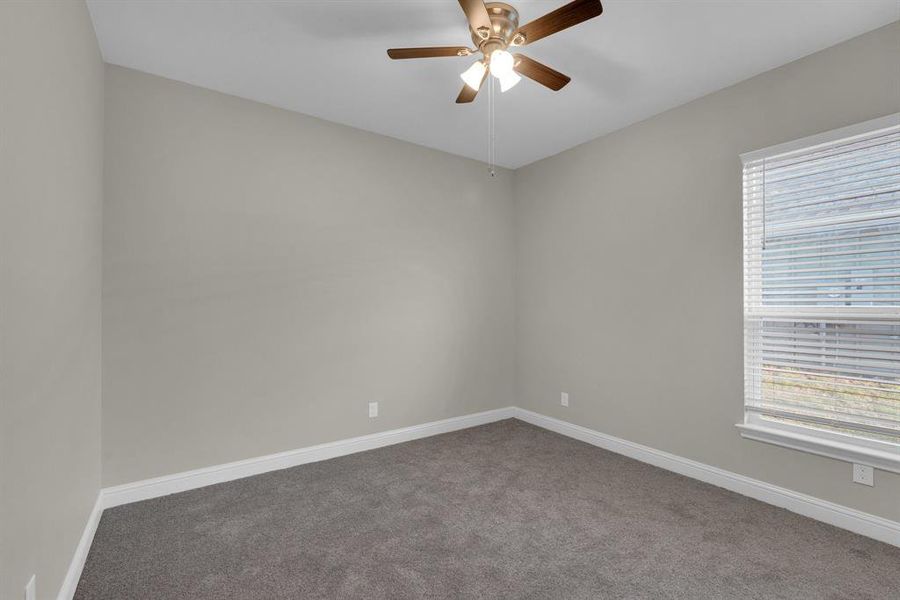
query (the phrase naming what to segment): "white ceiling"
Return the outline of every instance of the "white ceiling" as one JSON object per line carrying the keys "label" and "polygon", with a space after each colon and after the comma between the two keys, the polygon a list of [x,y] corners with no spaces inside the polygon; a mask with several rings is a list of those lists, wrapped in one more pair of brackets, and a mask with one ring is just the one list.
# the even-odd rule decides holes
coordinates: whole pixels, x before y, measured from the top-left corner
{"label": "white ceiling", "polygon": [[[470,57],[391,61],[384,53],[388,47],[471,44],[466,22],[456,0],[277,0],[89,0],[89,7],[105,61],[303,113],[483,161],[487,152],[487,97],[483,92],[471,106],[453,103],[462,85],[458,76],[474,59]],[[900,18],[899,0],[604,0],[604,15],[524,48],[526,54],[573,77],[572,83],[556,94],[527,79],[497,99],[496,126],[497,162],[504,166],[517,168],[878,27]],[[515,2],[523,24],[565,3],[555,0]]]}

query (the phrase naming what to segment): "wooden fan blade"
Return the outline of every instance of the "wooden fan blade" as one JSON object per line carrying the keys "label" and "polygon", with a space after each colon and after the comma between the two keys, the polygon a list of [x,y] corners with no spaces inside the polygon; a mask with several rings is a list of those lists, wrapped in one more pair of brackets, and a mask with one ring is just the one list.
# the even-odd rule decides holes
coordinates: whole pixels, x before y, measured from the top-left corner
{"label": "wooden fan blade", "polygon": [[458,104],[473,102],[488,74],[488,70],[486,69],[479,84],[479,90],[474,90],[465,83],[456,100]]}
{"label": "wooden fan blade", "polygon": [[444,57],[467,56],[471,53],[470,49],[466,47],[423,47],[419,48],[399,48],[387,50],[388,56],[393,59],[407,59],[437,57]]}
{"label": "wooden fan blade", "polygon": [[483,39],[487,39],[492,27],[489,15],[483,0],[459,0],[459,3],[466,16],[472,30],[480,34]]}
{"label": "wooden fan blade", "polygon": [[600,15],[603,10],[600,0],[576,0],[524,25],[518,29],[518,33],[524,34],[525,39],[524,44],[528,44],[573,26]]}
{"label": "wooden fan blade", "polygon": [[518,73],[535,81],[555,91],[559,90],[570,82],[571,78],[551,68],[520,53],[515,53],[513,56],[515,61],[514,66],[514,70]]}

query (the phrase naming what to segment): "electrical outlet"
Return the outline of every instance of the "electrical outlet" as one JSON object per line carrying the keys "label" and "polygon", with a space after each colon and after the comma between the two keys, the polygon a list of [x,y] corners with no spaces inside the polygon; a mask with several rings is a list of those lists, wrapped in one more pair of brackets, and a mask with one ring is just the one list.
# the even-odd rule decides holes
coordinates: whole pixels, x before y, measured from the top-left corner
{"label": "electrical outlet", "polygon": [[874,472],[873,467],[867,465],[853,464],[852,477],[853,482],[869,486],[874,486]]}
{"label": "electrical outlet", "polygon": [[24,594],[24,600],[36,600],[36,575],[32,575],[25,587]]}
{"label": "electrical outlet", "polygon": [[378,416],[378,402],[368,402],[368,415],[370,418],[374,418]]}
{"label": "electrical outlet", "polygon": [[569,394],[565,392],[561,392],[561,405],[565,407],[569,407]]}

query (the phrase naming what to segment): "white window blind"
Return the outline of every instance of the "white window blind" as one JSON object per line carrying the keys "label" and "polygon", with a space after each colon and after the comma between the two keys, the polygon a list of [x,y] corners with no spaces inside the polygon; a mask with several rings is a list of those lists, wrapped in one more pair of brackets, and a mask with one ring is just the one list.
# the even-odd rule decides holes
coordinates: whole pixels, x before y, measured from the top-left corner
{"label": "white window blind", "polygon": [[783,147],[744,155],[744,249],[745,423],[756,423],[900,453],[900,177],[900,125],[885,126],[881,119],[878,128],[785,151]]}

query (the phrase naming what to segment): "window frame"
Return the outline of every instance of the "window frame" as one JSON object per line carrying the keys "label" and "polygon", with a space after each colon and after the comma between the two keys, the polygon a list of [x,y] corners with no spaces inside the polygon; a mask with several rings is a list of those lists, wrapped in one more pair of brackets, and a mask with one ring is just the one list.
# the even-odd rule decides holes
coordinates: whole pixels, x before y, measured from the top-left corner
{"label": "window frame", "polygon": [[[900,445],[866,439],[847,434],[822,430],[766,420],[758,413],[747,410],[747,389],[742,396],[743,422],[736,425],[743,438],[762,442],[858,464],[863,464],[900,474]],[[748,163],[803,149],[810,149],[820,145],[827,145],[844,139],[867,134],[888,128],[900,126],[900,112],[879,118],[746,153],[740,155],[742,170]],[[746,380],[750,360],[742,343],[744,382]],[[743,337],[746,338],[747,306],[742,307],[742,317],[745,324]],[[746,248],[742,256],[742,274],[747,269]],[[900,308],[896,308],[897,317],[900,322]],[[742,224],[742,244],[746,243],[743,230]],[[814,314],[816,310],[807,310],[805,314]],[[742,293],[742,306],[746,296]],[[742,182],[742,192],[746,191]],[[743,215],[746,208],[742,208]]]}

